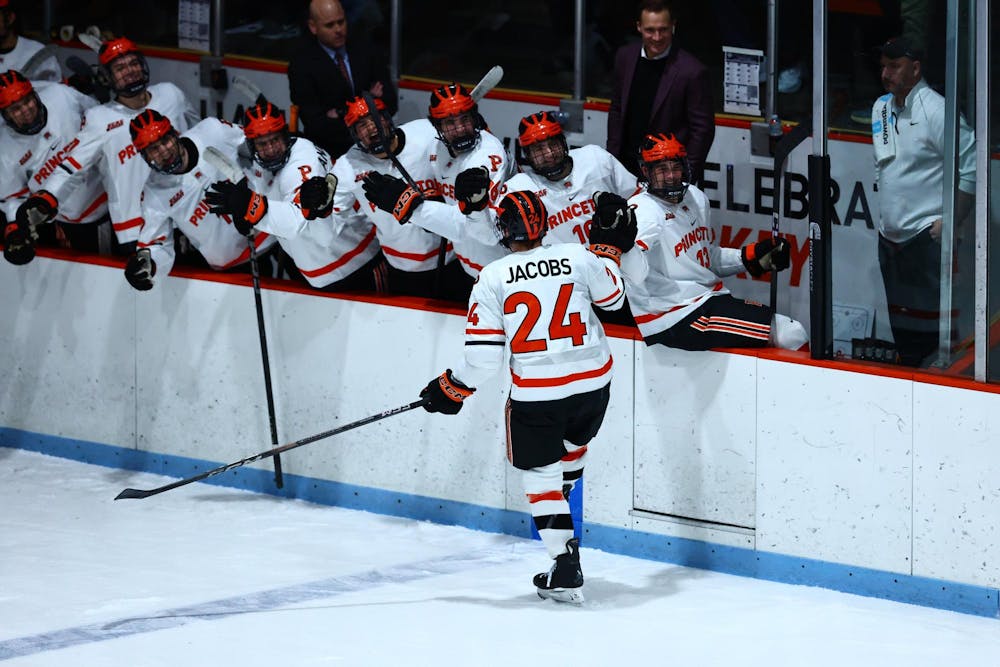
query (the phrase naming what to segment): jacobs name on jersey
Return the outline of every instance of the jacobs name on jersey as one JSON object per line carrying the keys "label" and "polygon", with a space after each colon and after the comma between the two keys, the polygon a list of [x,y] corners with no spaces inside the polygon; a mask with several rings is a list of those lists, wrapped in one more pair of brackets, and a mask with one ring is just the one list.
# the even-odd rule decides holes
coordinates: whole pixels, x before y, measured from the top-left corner
{"label": "jacobs name on jersey", "polygon": [[538,262],[530,261],[508,267],[508,278],[504,283],[511,284],[523,280],[545,277],[567,275],[571,274],[572,268],[568,258],[550,259]]}

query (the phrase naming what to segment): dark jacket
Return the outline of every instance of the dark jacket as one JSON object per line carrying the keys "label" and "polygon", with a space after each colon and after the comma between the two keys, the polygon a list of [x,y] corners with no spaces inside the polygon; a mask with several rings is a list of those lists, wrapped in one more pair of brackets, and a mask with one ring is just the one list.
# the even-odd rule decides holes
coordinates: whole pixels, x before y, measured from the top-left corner
{"label": "dark jacket", "polygon": [[[311,35],[289,61],[288,76],[291,102],[298,106],[303,135],[326,150],[335,158],[343,154],[354,144],[342,118],[347,101],[368,90],[377,82],[383,83],[383,99],[390,114],[395,114],[398,108],[398,93],[390,78],[385,58],[364,42],[347,40],[347,52],[354,85],[353,90],[342,75],[335,61]],[[336,108],[341,117],[335,119],[326,115],[330,108]]]}
{"label": "dark jacket", "polygon": [[[714,139],[715,127],[714,108],[706,67],[692,55],[674,44],[666,60],[665,68],[653,100],[647,132],[672,132],[686,148],[694,180],[700,183],[705,160]],[[631,147],[623,146],[625,123],[632,83],[642,48],[641,41],[621,46],[616,55],[614,69],[614,82],[608,117],[607,150],[627,165],[635,164],[635,153],[627,155]]]}

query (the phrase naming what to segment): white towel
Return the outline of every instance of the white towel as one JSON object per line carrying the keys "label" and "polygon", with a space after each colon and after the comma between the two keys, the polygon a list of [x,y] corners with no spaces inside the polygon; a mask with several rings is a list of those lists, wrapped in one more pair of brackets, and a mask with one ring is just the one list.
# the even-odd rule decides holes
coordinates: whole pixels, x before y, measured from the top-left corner
{"label": "white towel", "polygon": [[895,116],[892,112],[891,106],[893,102],[893,95],[889,93],[877,99],[873,106],[872,113],[872,131],[874,154],[876,165],[881,166],[894,158],[896,153]]}

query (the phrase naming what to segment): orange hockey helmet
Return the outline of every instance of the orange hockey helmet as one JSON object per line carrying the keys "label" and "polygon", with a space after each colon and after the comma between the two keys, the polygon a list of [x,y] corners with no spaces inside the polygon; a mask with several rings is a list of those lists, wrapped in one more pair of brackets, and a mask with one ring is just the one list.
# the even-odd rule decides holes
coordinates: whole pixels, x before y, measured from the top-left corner
{"label": "orange hockey helmet", "polygon": [[147,109],[133,118],[129,125],[129,131],[134,145],[152,169],[165,173],[176,173],[183,163],[184,149],[178,141],[175,145],[175,153],[166,164],[160,164],[149,157],[146,152],[150,146],[169,136],[177,137],[179,136],[169,120],[158,112],[152,109]]}
{"label": "orange hockey helmet", "polygon": [[550,111],[541,111],[525,117],[519,122],[518,131],[517,158],[518,164],[526,164],[537,173],[550,180],[558,180],[566,175],[571,167],[568,145],[562,126]]}
{"label": "orange hockey helmet", "polygon": [[[116,95],[133,96],[145,90],[150,80],[148,64],[143,54],[134,42],[123,36],[103,43],[98,54],[100,72]],[[129,78],[119,84],[114,76],[112,65],[113,61],[128,56],[134,56],[138,61],[141,71],[141,76],[137,78]]]}
{"label": "orange hockey helmet", "polygon": [[[253,159],[265,169],[276,172],[284,166],[288,161],[295,138],[291,137],[284,113],[280,108],[268,102],[264,101],[249,108],[245,111],[243,124],[244,134]],[[256,140],[274,133],[280,133],[284,146],[283,150],[267,151],[268,155],[262,155],[257,146]]]}
{"label": "orange hockey helmet", "polygon": [[[365,152],[377,155],[389,153],[389,146],[395,128],[391,118],[386,111],[386,105],[381,99],[376,97],[359,96],[347,102],[347,107],[344,117],[344,121],[358,147]],[[373,122],[379,124],[378,131],[367,133],[365,137],[358,134],[358,122],[367,117],[371,117]],[[373,110],[369,104],[368,99],[372,100]]]}
{"label": "orange hockey helmet", "polygon": [[[485,122],[478,110],[478,106],[466,87],[460,84],[455,83],[440,86],[431,93],[429,109],[429,119],[437,131],[439,139],[446,145],[453,155],[466,152],[473,149],[479,141],[480,131],[485,128]],[[469,122],[460,127],[447,127],[455,122],[445,124],[447,118],[467,117]]]}
{"label": "orange hockey helmet", "polygon": [[[16,70],[8,70],[0,75],[0,112],[8,126],[19,134],[30,135],[36,134],[47,124],[47,110],[29,80]],[[19,105],[17,113],[11,113],[10,109],[13,105],[21,103],[26,98],[33,98],[35,111],[31,119],[24,121],[24,112],[31,108]],[[20,116],[21,122],[15,118]]]}
{"label": "orange hockey helmet", "polygon": [[679,203],[684,197],[689,186],[691,177],[686,148],[673,134],[659,133],[646,135],[639,147],[639,165],[642,177],[641,182],[647,183],[647,189],[651,194],[672,203]]}

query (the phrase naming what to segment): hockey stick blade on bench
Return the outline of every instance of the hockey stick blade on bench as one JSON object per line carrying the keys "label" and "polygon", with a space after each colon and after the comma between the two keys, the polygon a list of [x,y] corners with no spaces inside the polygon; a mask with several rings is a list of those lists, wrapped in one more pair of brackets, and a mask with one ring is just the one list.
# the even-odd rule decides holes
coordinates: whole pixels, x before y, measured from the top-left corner
{"label": "hockey stick blade on bench", "polygon": [[424,398],[416,401],[403,405],[315,435],[264,451],[254,455],[163,486],[147,490],[127,488],[120,492],[114,499],[141,499],[208,478],[251,463],[348,431],[420,407],[424,404]]}

